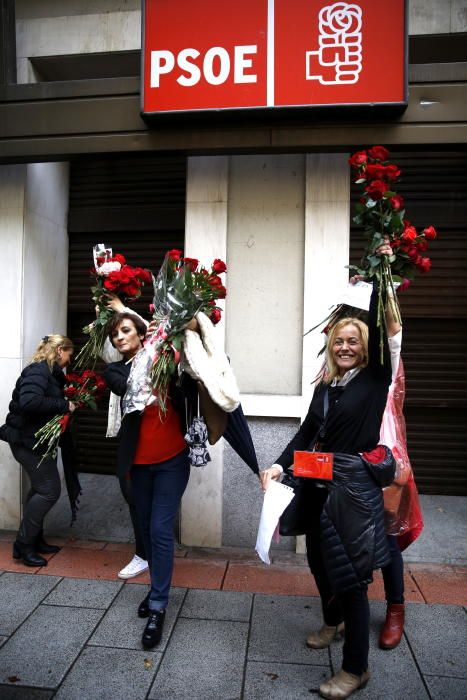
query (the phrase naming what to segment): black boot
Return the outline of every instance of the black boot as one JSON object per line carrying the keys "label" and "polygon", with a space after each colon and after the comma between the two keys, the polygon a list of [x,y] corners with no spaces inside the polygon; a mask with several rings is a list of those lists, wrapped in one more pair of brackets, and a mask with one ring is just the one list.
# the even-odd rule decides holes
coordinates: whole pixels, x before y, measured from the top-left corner
{"label": "black boot", "polygon": [[150,613],[149,604],[149,599],[150,593],[147,594],[147,595],[140,604],[138,608],[138,612],[137,613],[139,618],[146,618],[148,617]]}
{"label": "black boot", "polygon": [[43,534],[43,530],[41,530],[36,539],[36,549],[38,553],[45,554],[55,554],[60,551],[61,547],[47,543],[44,539]]}
{"label": "black boot", "polygon": [[47,565],[47,560],[39,555],[34,545],[22,543],[16,540],[13,545],[13,558],[22,560],[25,565],[33,567],[41,567]]}
{"label": "black boot", "polygon": [[150,610],[149,618],[142,636],[142,646],[147,649],[154,647],[160,642],[162,635],[165,617],[165,611],[154,611]]}

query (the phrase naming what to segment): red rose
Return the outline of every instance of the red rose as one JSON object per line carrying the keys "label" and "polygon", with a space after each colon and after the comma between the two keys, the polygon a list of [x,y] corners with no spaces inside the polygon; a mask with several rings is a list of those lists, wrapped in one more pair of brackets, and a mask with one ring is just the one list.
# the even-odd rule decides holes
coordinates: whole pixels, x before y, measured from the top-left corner
{"label": "red rose", "polygon": [[213,273],[217,274],[221,274],[225,272],[226,272],[227,268],[226,264],[220,259],[215,259],[212,265],[212,269]]}
{"label": "red rose", "polygon": [[150,303],[149,305],[149,309],[150,313],[154,313],[155,309],[155,307],[153,303]]}
{"label": "red rose", "polygon": [[113,292],[119,287],[118,282],[113,280],[108,277],[104,280],[103,286],[108,290]]}
{"label": "red rose", "polygon": [[193,272],[195,272],[198,266],[199,262],[198,260],[193,258],[185,257],[183,260],[184,264]]}
{"label": "red rose", "polygon": [[433,240],[436,238],[437,234],[436,230],[433,226],[429,226],[423,230],[423,234],[424,234],[426,239],[429,240]]}
{"label": "red rose", "polygon": [[409,287],[411,283],[411,282],[408,278],[404,278],[404,279],[397,289],[397,293],[406,291]]}
{"label": "red rose", "polygon": [[379,180],[385,178],[385,166],[381,164],[375,164],[369,163],[365,170],[365,175],[368,180]]}
{"label": "red rose", "polygon": [[404,200],[402,196],[397,194],[389,198],[389,201],[392,207],[395,211],[399,211],[404,205]]}
{"label": "red rose", "polygon": [[182,251],[181,251],[177,249],[173,249],[169,251],[168,251],[166,255],[166,256],[172,260],[177,262],[181,260],[182,256]]}
{"label": "red rose", "polygon": [[367,156],[366,151],[362,150],[355,153],[350,157],[348,161],[351,167],[358,168],[363,165],[367,164]]}
{"label": "red rose", "polygon": [[381,146],[374,146],[368,150],[368,154],[372,159],[377,160],[384,161],[388,159],[389,155],[389,151],[385,147]]}
{"label": "red rose", "polygon": [[401,240],[399,237],[398,239],[394,239],[394,240],[390,242],[392,249],[396,249],[401,246]]}
{"label": "red rose", "polygon": [[211,313],[209,317],[212,323],[215,325],[221,320],[221,313],[220,309],[216,308],[214,308]]}
{"label": "red rose", "polygon": [[424,239],[422,239],[417,242],[417,247],[420,252],[425,252],[428,248],[428,242]]}
{"label": "red rose", "polygon": [[219,299],[224,299],[226,296],[226,288],[222,285],[221,285],[215,289],[217,289],[217,294]]}
{"label": "red rose", "polygon": [[74,396],[75,396],[77,392],[77,388],[73,386],[69,386],[65,388],[64,393],[64,394],[67,399],[72,400]]}
{"label": "red rose", "polygon": [[212,287],[216,288],[222,286],[222,282],[221,278],[217,275],[211,275],[209,279],[209,281]]}
{"label": "red rose", "polygon": [[430,271],[432,263],[430,258],[426,257],[421,257],[420,261],[418,262],[417,266],[421,271],[425,273]]}
{"label": "red rose", "polygon": [[414,246],[410,246],[406,251],[409,258],[416,264],[417,259],[420,258],[417,248]]}
{"label": "red rose", "polygon": [[371,199],[377,201],[382,199],[384,194],[389,188],[388,184],[381,180],[373,180],[365,189]]}
{"label": "red rose", "polygon": [[384,167],[384,175],[387,179],[391,181],[395,180],[399,177],[401,172],[399,168],[396,165],[390,164]]}
{"label": "red rose", "polygon": [[407,241],[412,241],[416,239],[418,234],[414,226],[408,226],[404,231],[402,235],[402,238]]}
{"label": "red rose", "polygon": [[120,254],[115,254],[112,259],[112,261],[118,262],[123,266],[126,264],[126,260],[124,256]]}
{"label": "red rose", "polygon": [[125,294],[129,297],[130,297],[134,298],[139,296],[140,294],[140,286],[133,282],[131,283],[126,285],[123,289],[124,294]]}

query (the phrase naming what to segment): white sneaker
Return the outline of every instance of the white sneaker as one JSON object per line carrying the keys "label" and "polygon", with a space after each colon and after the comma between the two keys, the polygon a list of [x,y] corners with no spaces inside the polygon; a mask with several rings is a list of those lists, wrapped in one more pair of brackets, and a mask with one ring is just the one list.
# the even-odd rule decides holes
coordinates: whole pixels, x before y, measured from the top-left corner
{"label": "white sneaker", "polygon": [[135,554],[132,559],[122,570],[118,572],[118,577],[122,579],[127,579],[135,577],[147,570],[148,570],[148,562]]}

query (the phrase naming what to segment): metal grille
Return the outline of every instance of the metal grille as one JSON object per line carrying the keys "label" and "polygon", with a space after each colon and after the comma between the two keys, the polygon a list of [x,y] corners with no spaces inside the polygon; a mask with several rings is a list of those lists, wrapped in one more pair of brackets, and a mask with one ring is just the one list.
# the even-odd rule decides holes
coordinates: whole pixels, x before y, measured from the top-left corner
{"label": "metal grille", "polygon": [[[72,163],[70,172],[69,248],[68,315],[68,333],[79,349],[87,338],[80,329],[93,319],[89,270],[92,265],[92,248],[94,244],[104,242],[125,256],[130,264],[148,268],[157,273],[166,251],[172,248],[184,248],[184,234],[186,163],[185,158],[137,157],[126,157],[95,160]],[[116,440],[105,438],[108,400],[107,396],[97,412],[82,410],[75,415],[74,437],[79,471],[95,473],[116,473]],[[149,319],[148,305],[152,300],[151,288],[145,287],[140,299],[130,305],[140,314]]]}
{"label": "metal grille", "polygon": [[[438,238],[432,242],[428,254],[434,263],[428,275],[419,274],[411,287],[400,296],[404,323],[403,358],[407,377],[406,412],[409,453],[419,489],[423,493],[467,495],[467,366],[463,347],[467,329],[467,280],[465,272],[467,265],[467,150],[456,152],[392,153],[390,158],[402,168],[402,179],[396,190],[405,198],[407,217],[418,227],[432,224],[438,229]],[[363,247],[362,232],[353,227],[351,231],[351,260],[356,263]],[[355,185],[352,190],[352,204],[358,198],[360,189]]]}

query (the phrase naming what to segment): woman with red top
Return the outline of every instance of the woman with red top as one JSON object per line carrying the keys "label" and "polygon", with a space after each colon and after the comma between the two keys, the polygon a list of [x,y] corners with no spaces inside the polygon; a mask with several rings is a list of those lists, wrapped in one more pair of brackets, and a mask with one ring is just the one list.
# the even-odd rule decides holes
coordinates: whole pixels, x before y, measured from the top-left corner
{"label": "woman with red top", "polygon": [[[197,400],[196,383],[187,376],[182,374],[181,384],[172,383],[165,413],[161,414],[155,397],[148,404],[143,413],[133,412],[124,416],[119,434],[118,473],[131,479],[133,495],[140,523],[150,570],[151,590],[138,608],[138,616],[149,618],[141,642],[146,649],[157,645],[161,639],[173,569],[174,542],[173,533],[174,520],[189,478],[190,470],[187,445],[183,438],[196,410]],[[116,313],[109,323],[109,338],[114,347],[124,356],[122,361],[109,364],[104,374],[107,384],[113,392],[121,397],[125,395],[132,361],[141,347],[146,333],[146,327],[143,321],[132,313]]]}

